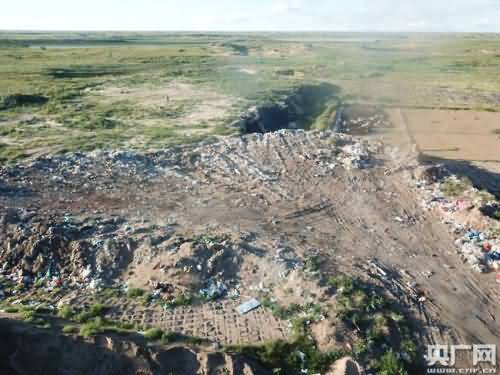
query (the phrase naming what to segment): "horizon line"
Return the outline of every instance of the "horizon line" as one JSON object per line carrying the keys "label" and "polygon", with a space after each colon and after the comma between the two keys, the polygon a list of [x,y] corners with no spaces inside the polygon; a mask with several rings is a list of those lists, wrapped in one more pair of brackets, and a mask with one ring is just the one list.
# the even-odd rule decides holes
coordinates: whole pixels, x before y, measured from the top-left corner
{"label": "horizon line", "polygon": [[394,34],[402,33],[413,34],[500,34],[500,31],[480,31],[476,30],[452,31],[428,31],[406,30],[322,30],[263,30],[247,30],[243,29],[239,30],[198,30],[194,29],[178,30],[159,29],[155,30],[141,29],[0,29],[0,32],[52,32],[56,33],[63,32],[118,32],[131,32],[154,33],[371,33]]}

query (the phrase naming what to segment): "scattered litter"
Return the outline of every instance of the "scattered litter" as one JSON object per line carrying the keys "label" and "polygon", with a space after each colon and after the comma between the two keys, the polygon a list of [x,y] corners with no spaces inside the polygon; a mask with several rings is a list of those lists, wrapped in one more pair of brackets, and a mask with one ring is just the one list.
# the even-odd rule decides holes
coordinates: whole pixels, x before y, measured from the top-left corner
{"label": "scattered litter", "polygon": [[200,289],[199,293],[204,297],[207,299],[215,299],[219,298],[223,296],[227,293],[228,289],[226,285],[221,281],[217,280],[218,281],[213,281],[212,279],[208,281],[208,286],[205,288]]}

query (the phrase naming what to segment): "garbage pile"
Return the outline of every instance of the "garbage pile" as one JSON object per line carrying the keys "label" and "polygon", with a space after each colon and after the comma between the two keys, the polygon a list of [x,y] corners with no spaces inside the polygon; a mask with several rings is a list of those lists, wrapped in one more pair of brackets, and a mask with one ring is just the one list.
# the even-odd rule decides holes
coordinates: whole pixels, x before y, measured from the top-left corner
{"label": "garbage pile", "polygon": [[488,234],[475,230],[467,232],[462,238],[457,239],[456,244],[463,260],[471,265],[476,270],[479,272],[483,272],[496,271],[500,270],[500,238],[489,238]]}
{"label": "garbage pile", "polygon": [[483,273],[500,271],[500,227],[497,220],[492,217],[491,213],[497,206],[497,202],[484,202],[485,199],[495,199],[487,193],[480,191],[474,187],[467,184],[457,176],[451,174],[443,167],[433,166],[424,172],[425,179],[417,181],[417,186],[420,190],[423,198],[421,204],[425,209],[437,212],[455,235],[459,236],[455,242],[457,252],[465,263],[469,264],[475,271]]}
{"label": "garbage pile", "polygon": [[18,209],[0,210],[0,221],[2,225],[0,233],[0,273],[7,279],[27,287],[44,287],[50,290],[62,287],[72,287],[96,289],[117,277],[127,265],[130,257],[137,245],[144,241],[146,236],[135,232],[134,225],[118,217],[104,217],[100,216],[81,218],[66,216],[48,218],[33,211]]}
{"label": "garbage pile", "polygon": [[344,119],[342,122],[342,131],[350,134],[357,135],[362,135],[367,134],[374,130],[379,129],[385,128],[389,127],[389,122],[384,114],[379,112],[367,117],[360,117]]}
{"label": "garbage pile", "polygon": [[200,295],[209,300],[213,300],[224,296],[228,292],[228,288],[222,280],[211,279],[207,282],[205,287],[199,290]]}
{"label": "garbage pile", "polygon": [[341,153],[338,157],[339,162],[348,170],[353,169],[365,169],[374,166],[374,161],[371,156],[371,154],[366,144],[359,142],[355,142],[357,143],[348,144],[342,147],[341,148]]}
{"label": "garbage pile", "polygon": [[283,279],[287,277],[293,270],[299,270],[304,268],[304,262],[298,258],[293,250],[287,247],[281,247],[276,250],[276,253],[274,259],[278,263],[280,268],[279,275]]}

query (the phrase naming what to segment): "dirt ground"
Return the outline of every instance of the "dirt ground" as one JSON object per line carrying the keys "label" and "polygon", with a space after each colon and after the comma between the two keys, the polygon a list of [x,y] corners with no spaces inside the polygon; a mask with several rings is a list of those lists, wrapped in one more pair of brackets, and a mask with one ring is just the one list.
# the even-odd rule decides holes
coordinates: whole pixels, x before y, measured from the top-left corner
{"label": "dirt ground", "polygon": [[500,130],[500,114],[493,112],[461,111],[441,110],[402,110],[402,115],[407,123],[409,131],[419,148],[421,152],[434,157],[475,162],[500,162],[500,136],[494,132]]}
{"label": "dirt ground", "polygon": [[[321,257],[321,272],[337,275],[345,274],[370,279],[369,265],[373,261],[400,276],[400,282],[387,281],[387,287],[405,289],[405,285],[417,283],[426,302],[410,303],[422,328],[416,332],[420,343],[500,343],[499,312],[500,290],[490,275],[475,274],[456,254],[454,235],[436,214],[422,209],[415,183],[420,166],[413,137],[422,151],[442,147],[447,138],[437,136],[451,127],[460,155],[480,160],[493,160],[498,157],[497,138],[485,133],[494,128],[495,117],[491,114],[412,111],[393,110],[388,113],[394,127],[359,138],[330,133],[287,131],[227,138],[215,143],[179,147],[152,154],[98,153],[38,161],[17,169],[2,168],[2,205],[34,211],[36,217],[58,220],[85,215],[122,218],[126,226],[166,228],[187,237],[194,234],[223,233],[238,239],[230,243],[220,256],[238,271],[234,274],[223,274],[224,280],[237,289],[242,301],[267,289],[283,304],[325,300],[331,314],[336,306],[321,287],[294,270],[284,274],[276,261],[278,248],[286,248],[294,254],[295,262],[303,261],[312,253]],[[227,301],[198,308],[177,308],[173,312],[149,311],[137,307],[117,306],[114,315],[196,335],[223,343],[254,343],[288,336],[287,325],[262,308],[244,317],[235,314],[236,302]],[[173,267],[169,257],[151,243],[157,238],[149,235],[149,246],[141,247],[136,237],[119,276],[121,282],[129,280],[139,286],[147,285],[148,278],[168,282],[175,280],[155,270]],[[329,320],[313,327],[312,331],[320,346],[328,347],[344,334],[343,327]],[[486,123],[487,131],[469,130],[472,121]],[[417,120],[432,136],[415,131]],[[119,241],[121,228],[107,233]],[[470,136],[481,141],[482,148],[470,141]],[[205,270],[210,262],[204,260],[200,268]],[[431,151],[442,156],[452,151]],[[134,273],[148,276],[139,280]],[[401,293],[401,304],[407,298]],[[456,118],[456,124],[447,120]]]}

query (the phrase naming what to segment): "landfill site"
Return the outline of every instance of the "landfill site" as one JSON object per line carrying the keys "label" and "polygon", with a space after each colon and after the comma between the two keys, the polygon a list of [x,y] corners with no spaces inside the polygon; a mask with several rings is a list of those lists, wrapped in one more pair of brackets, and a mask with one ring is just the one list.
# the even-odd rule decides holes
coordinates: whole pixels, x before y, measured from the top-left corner
{"label": "landfill site", "polygon": [[[486,156],[484,164],[450,159],[432,152],[435,137],[423,138],[411,127],[416,116],[434,116],[424,111],[386,108],[346,102],[330,117],[328,129],[305,131],[275,108],[252,108],[230,125],[241,130],[238,135],[151,152],[97,151],[45,156],[0,168],[0,289],[1,309],[0,374],[324,374],[382,374],[425,373],[427,345],[500,344],[500,248],[499,163]],[[492,146],[472,151],[499,155],[498,138]],[[495,373],[496,363],[482,362],[482,373]],[[470,358],[457,356],[456,363],[469,363]],[[468,112],[456,111],[449,116],[470,116]]]}

